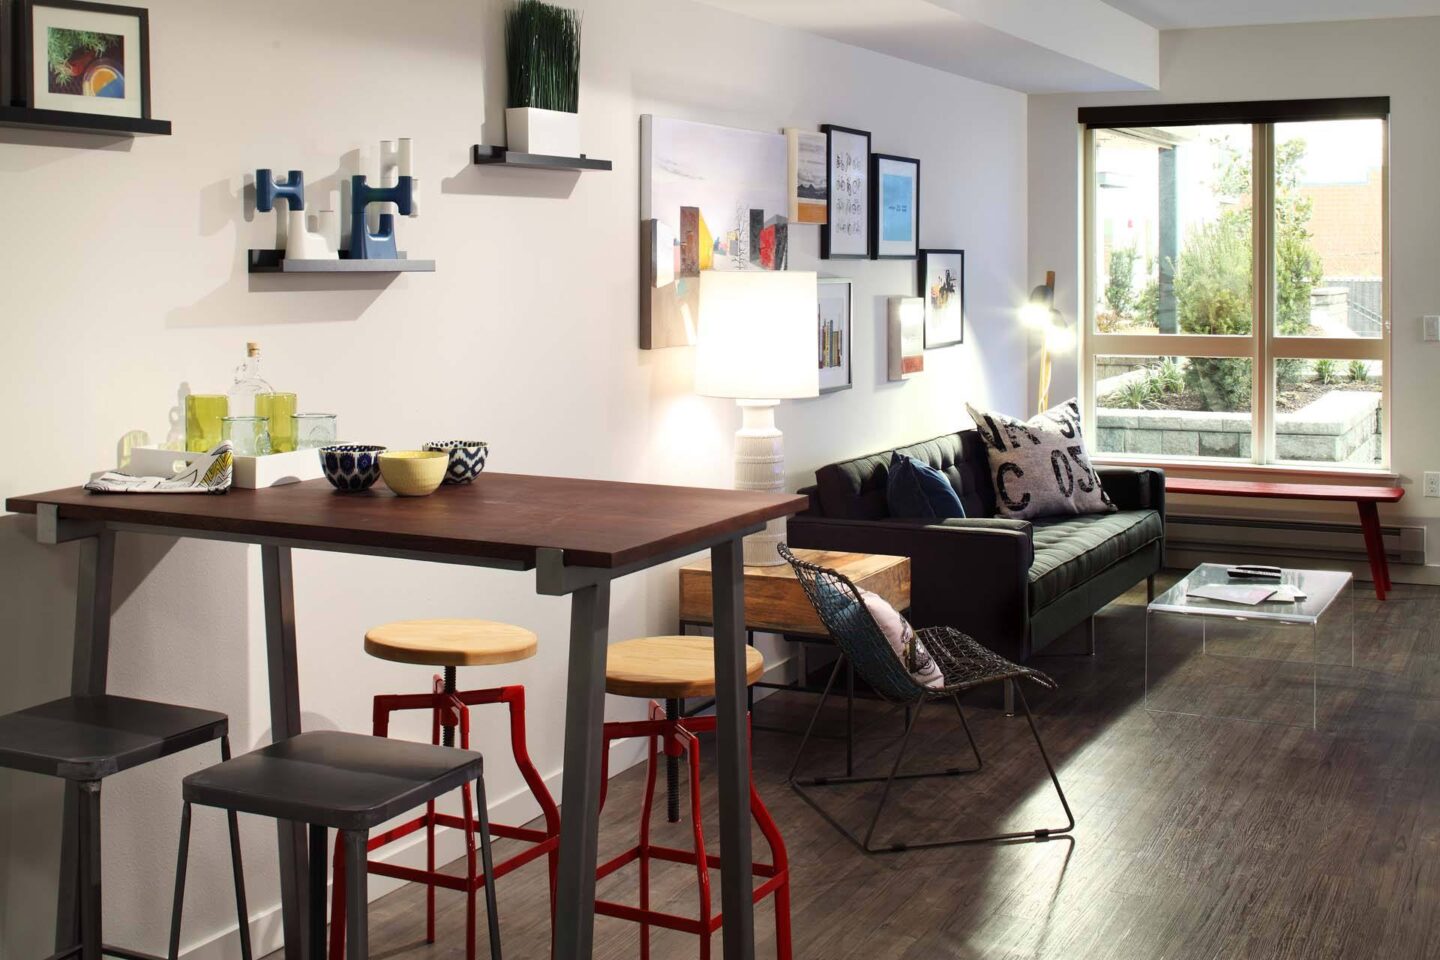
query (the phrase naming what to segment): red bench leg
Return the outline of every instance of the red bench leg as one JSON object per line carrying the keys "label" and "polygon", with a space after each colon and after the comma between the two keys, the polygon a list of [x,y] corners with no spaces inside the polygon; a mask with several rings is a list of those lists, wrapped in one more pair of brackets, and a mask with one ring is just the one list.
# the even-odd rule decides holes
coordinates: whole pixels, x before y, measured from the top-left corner
{"label": "red bench leg", "polygon": [[1387,592],[1391,587],[1376,503],[1368,501],[1359,501],[1357,505],[1368,556],[1377,599],[1385,601]]}

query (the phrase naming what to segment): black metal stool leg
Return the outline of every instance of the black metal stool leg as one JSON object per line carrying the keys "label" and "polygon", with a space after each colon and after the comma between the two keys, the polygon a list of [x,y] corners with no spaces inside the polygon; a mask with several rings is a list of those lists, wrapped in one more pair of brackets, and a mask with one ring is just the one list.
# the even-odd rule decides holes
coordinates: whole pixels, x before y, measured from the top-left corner
{"label": "black metal stool leg", "polygon": [[[671,823],[677,823],[681,820],[679,792],[679,758],[668,753],[668,738],[665,746],[666,752],[667,821]],[[680,701],[672,699],[665,702],[666,720],[673,722],[680,718]]]}
{"label": "black metal stool leg", "polygon": [[[168,956],[169,960],[178,960],[180,938],[187,870],[191,820],[191,805],[188,801],[183,804],[178,851]],[[242,945],[248,946],[248,924],[246,918],[241,916]]]}
{"label": "black metal stool leg", "polygon": [[327,852],[328,830],[323,825],[309,824],[309,851],[309,879],[308,908],[310,913],[309,956],[317,960],[326,956],[327,939],[326,920],[326,899],[328,880],[327,873],[328,861]]}
{"label": "black metal stool leg", "polygon": [[[247,900],[245,888],[238,819],[237,812],[228,809],[227,817],[231,854],[232,873],[242,960],[252,960],[253,954],[250,932]],[[221,748],[222,762],[232,759],[228,736],[221,738]],[[323,957],[323,953],[317,955],[317,959]],[[325,927],[322,921],[321,928]],[[171,960],[177,960],[172,956]]]}
{"label": "black metal stool leg", "polygon": [[368,866],[367,833],[363,831],[341,831],[340,838],[344,845],[346,896],[346,960],[368,960],[368,887],[367,880]]}
{"label": "black metal stool leg", "polygon": [[487,913],[487,923],[491,960],[501,960],[501,942],[495,889],[489,817],[483,776],[475,782],[477,827],[480,835],[482,866],[486,879],[484,888]]}
{"label": "black metal stool leg", "polygon": [[101,840],[100,808],[101,788],[100,781],[85,781],[80,784],[79,828],[78,832],[79,852],[81,960],[100,960],[102,955]]}

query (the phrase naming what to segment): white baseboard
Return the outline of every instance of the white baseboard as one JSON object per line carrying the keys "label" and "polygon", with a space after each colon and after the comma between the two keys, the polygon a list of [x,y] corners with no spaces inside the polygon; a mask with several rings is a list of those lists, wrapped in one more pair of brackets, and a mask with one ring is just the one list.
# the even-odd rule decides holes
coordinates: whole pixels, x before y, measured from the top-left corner
{"label": "white baseboard", "polygon": [[[181,948],[181,956],[188,960],[241,960],[238,926],[233,924],[205,939]],[[254,956],[263,956],[284,946],[279,903],[250,917],[250,932]],[[527,823],[542,812],[527,788],[522,788],[503,799],[491,802],[489,809],[492,822],[516,825]],[[374,859],[416,868],[425,867],[424,833],[417,833],[411,838],[389,845]],[[614,744],[609,759],[610,776],[616,776],[643,760],[644,741],[632,740]],[[464,856],[463,833],[450,828],[436,830],[437,863],[447,863]],[[405,881],[372,875],[369,879],[369,900],[373,901],[399,888]],[[788,666],[793,658],[788,656],[767,667],[764,678],[773,681],[775,677],[788,675]],[[557,801],[561,794],[562,769],[544,776],[545,784]],[[756,690],[756,700],[775,692],[771,690]]]}

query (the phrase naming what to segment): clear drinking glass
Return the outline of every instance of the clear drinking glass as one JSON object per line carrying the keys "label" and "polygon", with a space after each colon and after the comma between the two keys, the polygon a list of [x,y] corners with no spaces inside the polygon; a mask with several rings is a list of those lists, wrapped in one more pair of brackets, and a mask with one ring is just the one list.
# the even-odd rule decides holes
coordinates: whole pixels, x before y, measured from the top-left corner
{"label": "clear drinking glass", "polygon": [[231,441],[233,455],[238,456],[264,456],[272,452],[268,418],[260,416],[226,416],[222,422],[222,433],[224,439]]}
{"label": "clear drinking glass", "polygon": [[272,449],[276,453],[294,451],[296,447],[293,418],[297,407],[297,396],[293,393],[270,392],[255,395],[255,415],[269,419],[269,431]]}
{"label": "clear drinking glass", "polygon": [[297,413],[292,416],[292,435],[295,440],[296,449],[314,449],[335,443],[337,439],[337,418],[335,414],[321,413]]}
{"label": "clear drinking glass", "polygon": [[222,419],[228,415],[228,399],[225,395],[205,394],[190,394],[185,399],[186,419],[185,428],[186,450],[190,452],[207,452],[222,441]]}

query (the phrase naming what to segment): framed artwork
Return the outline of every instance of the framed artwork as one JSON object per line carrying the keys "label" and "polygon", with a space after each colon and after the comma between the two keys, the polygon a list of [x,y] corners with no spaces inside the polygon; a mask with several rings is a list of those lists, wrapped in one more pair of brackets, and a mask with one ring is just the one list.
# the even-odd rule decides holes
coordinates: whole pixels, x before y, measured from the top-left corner
{"label": "framed artwork", "polygon": [[828,221],[827,213],[828,185],[826,169],[826,139],[823,134],[787,127],[788,169],[787,186],[790,201],[789,220],[795,224],[824,224]]}
{"label": "framed artwork", "polygon": [[870,253],[870,211],[869,206],[870,136],[868,132],[827,124],[820,127],[826,139],[827,214],[820,236],[820,254],[823,259],[867,259]]}
{"label": "framed artwork", "polygon": [[923,316],[924,312],[922,297],[890,297],[887,302],[888,310],[888,378],[891,382],[909,379],[924,370]]}
{"label": "framed artwork", "polygon": [[641,119],[641,210],[642,230],[640,318],[640,347],[646,349],[693,345],[696,328],[700,272],[704,270],[784,270],[788,263],[787,139],[782,135],[644,115]]}
{"label": "framed artwork", "polygon": [[852,282],[844,278],[819,278],[817,291],[818,311],[818,358],[820,389],[822,395],[848,389],[853,386],[852,341]]}
{"label": "framed artwork", "polygon": [[924,249],[919,251],[917,260],[918,292],[924,302],[924,346],[926,350],[963,343],[965,310],[964,250]]}
{"label": "framed artwork", "polygon": [[134,118],[150,118],[148,10],[77,0],[18,0],[20,20],[15,43],[19,60],[18,92],[30,108]]}
{"label": "framed artwork", "polygon": [[872,154],[870,193],[871,259],[912,259],[917,257],[920,177],[919,160],[883,154]]}

